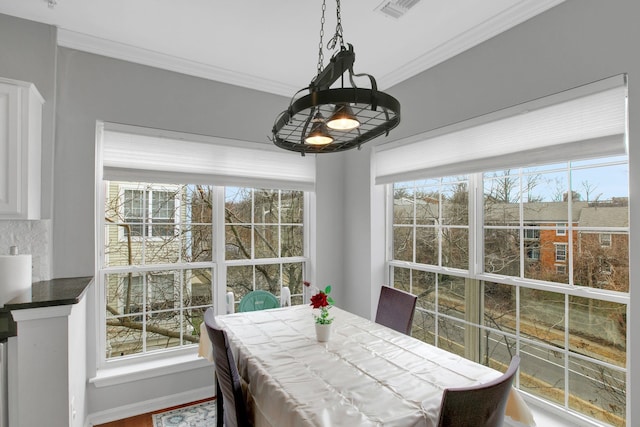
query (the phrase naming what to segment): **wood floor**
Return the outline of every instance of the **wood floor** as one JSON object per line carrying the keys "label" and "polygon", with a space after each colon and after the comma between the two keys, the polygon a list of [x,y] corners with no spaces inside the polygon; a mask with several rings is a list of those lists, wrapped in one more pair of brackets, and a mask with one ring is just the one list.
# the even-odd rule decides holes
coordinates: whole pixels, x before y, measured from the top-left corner
{"label": "wood floor", "polygon": [[213,399],[206,399],[197,401],[177,406],[164,409],[157,411],[139,415],[132,417],[103,424],[97,425],[94,427],[153,427],[152,414],[163,412],[185,406],[187,406],[198,403],[208,401]]}

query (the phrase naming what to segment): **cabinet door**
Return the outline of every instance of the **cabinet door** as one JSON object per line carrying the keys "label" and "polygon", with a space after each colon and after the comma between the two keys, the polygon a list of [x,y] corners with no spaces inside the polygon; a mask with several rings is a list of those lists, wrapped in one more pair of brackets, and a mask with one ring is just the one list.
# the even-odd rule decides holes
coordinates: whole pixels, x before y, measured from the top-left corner
{"label": "cabinet door", "polygon": [[43,99],[35,87],[31,83],[0,79],[0,219],[40,219],[41,125]]}
{"label": "cabinet door", "polygon": [[20,87],[13,85],[0,83],[0,214],[7,215],[11,213],[17,214],[20,209],[19,179],[21,170],[20,165],[19,124],[18,113],[19,115],[19,105]]}

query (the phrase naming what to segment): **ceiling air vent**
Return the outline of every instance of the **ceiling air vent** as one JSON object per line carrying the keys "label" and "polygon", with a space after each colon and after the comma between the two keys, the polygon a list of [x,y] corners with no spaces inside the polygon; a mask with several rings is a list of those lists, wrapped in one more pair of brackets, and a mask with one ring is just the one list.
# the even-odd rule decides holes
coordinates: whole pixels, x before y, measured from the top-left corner
{"label": "ceiling air vent", "polygon": [[384,0],[375,10],[387,16],[395,19],[399,19],[401,17],[421,0]]}

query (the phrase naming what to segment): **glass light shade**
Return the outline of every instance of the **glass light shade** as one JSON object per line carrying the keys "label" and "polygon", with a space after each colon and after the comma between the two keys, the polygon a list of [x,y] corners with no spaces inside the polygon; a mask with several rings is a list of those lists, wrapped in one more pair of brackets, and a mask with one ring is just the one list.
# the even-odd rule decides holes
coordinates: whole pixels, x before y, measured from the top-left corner
{"label": "glass light shade", "polygon": [[327,126],[332,129],[337,130],[348,131],[356,128],[360,126],[360,122],[358,121],[351,108],[348,104],[339,104],[335,106],[333,114],[327,123]]}

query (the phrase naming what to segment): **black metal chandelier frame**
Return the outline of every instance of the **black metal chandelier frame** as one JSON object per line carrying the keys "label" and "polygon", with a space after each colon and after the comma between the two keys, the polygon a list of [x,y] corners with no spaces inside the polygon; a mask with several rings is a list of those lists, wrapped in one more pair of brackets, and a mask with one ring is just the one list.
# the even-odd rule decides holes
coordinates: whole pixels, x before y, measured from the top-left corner
{"label": "black metal chandelier frame", "polygon": [[[340,40],[340,49],[331,59],[327,67],[322,68],[322,41],[324,18],[324,1],[321,31],[318,73],[307,88],[300,89],[292,98],[288,108],[277,116],[272,131],[273,137],[272,142],[280,148],[305,154],[340,152],[354,148],[360,148],[362,144],[384,134],[388,135],[390,130],[396,127],[400,121],[400,104],[396,98],[378,90],[375,78],[368,74],[354,74],[353,69],[355,55],[352,44],[345,46],[342,37],[342,28],[340,20],[340,0],[336,0],[337,6],[338,24],[332,42],[335,47],[336,40]],[[345,130],[328,129],[332,142],[321,145],[310,144],[306,140],[311,130],[317,122],[331,117],[339,106],[348,106],[359,123],[357,128]],[[353,77],[369,77],[370,88],[357,87]],[[341,88],[330,88],[339,78],[341,82]],[[345,73],[352,87],[344,87]],[[307,95],[299,96],[303,91],[308,91]]]}

